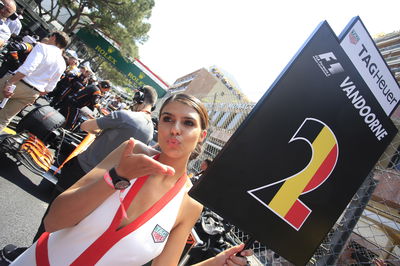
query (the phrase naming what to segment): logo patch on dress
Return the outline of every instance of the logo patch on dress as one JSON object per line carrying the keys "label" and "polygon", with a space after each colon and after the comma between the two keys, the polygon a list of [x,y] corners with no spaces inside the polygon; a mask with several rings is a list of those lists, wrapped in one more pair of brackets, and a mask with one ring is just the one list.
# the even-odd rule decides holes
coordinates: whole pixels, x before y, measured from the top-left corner
{"label": "logo patch on dress", "polygon": [[161,243],[165,241],[169,234],[167,231],[157,224],[153,230],[152,232],[152,236],[154,243]]}

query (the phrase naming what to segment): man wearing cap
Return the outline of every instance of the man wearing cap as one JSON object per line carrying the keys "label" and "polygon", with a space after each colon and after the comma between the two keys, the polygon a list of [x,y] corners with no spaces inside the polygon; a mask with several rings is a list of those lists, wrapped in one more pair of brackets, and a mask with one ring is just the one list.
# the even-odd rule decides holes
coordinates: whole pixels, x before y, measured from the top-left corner
{"label": "man wearing cap", "polygon": [[[52,33],[47,43],[38,43],[29,54],[25,61],[16,71],[14,75],[5,75],[0,81],[0,101],[4,98],[10,98],[4,108],[0,110],[0,130],[7,126],[14,116],[29,104],[33,104],[38,97],[52,91],[66,68],[65,62],[62,56],[62,49],[66,47],[69,42],[69,38],[66,33],[57,31]],[[10,88],[15,85],[15,92],[10,92]]]}

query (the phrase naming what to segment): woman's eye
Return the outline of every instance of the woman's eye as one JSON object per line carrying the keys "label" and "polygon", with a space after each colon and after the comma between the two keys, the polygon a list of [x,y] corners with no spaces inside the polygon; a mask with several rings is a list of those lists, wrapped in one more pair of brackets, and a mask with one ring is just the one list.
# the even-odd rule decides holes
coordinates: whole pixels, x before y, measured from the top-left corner
{"label": "woman's eye", "polygon": [[190,120],[185,120],[184,123],[186,126],[194,126],[194,122]]}
{"label": "woman's eye", "polygon": [[171,117],[167,116],[164,116],[162,119],[163,122],[168,122],[172,121]]}

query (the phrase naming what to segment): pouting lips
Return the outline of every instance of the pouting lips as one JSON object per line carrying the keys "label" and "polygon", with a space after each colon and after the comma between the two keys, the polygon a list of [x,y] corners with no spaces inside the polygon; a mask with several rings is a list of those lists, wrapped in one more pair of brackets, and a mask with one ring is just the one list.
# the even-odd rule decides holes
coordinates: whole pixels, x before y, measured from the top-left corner
{"label": "pouting lips", "polygon": [[175,145],[180,144],[180,141],[178,139],[174,138],[171,138],[167,140],[167,143],[170,144]]}

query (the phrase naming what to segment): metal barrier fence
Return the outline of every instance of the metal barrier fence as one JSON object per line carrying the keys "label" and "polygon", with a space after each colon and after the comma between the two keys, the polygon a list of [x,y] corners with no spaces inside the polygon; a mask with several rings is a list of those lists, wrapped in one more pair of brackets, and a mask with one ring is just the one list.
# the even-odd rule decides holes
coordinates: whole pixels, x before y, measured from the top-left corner
{"label": "metal barrier fence", "polygon": [[[400,265],[400,154],[398,150],[400,143],[400,136],[398,133],[370,174],[366,179],[343,213],[317,250],[307,265]],[[210,126],[204,147],[203,153],[189,164],[189,171],[195,173],[200,171],[201,162],[206,159],[213,159],[222,148],[230,137],[245,119],[255,104],[250,102],[237,90],[233,89],[211,93],[200,100],[207,106],[210,121]],[[256,242],[253,247],[257,259],[252,261],[251,265],[293,265],[260,243]],[[234,233],[243,243],[248,237],[237,228]],[[394,122],[399,129],[400,120],[394,120]]]}

